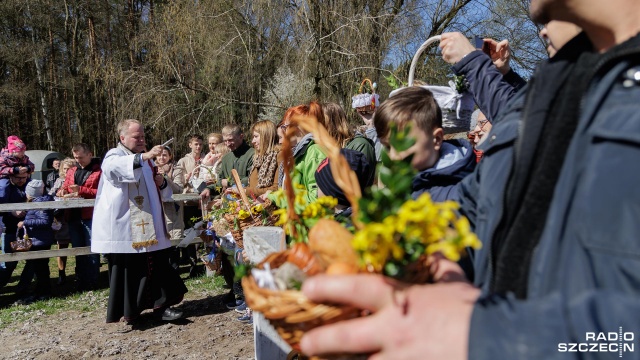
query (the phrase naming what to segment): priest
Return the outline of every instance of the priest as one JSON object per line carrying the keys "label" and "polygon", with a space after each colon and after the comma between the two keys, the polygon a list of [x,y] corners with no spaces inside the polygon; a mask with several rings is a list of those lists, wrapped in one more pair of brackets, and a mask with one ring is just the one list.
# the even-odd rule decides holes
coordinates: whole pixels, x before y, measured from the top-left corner
{"label": "priest", "polygon": [[170,240],[164,220],[162,198],[169,199],[172,194],[171,188],[163,177],[157,173],[152,160],[162,152],[162,146],[158,145],[147,152],[143,125],[138,121],[130,119],[118,122],[117,130],[120,140],[116,148],[109,150],[105,156],[102,166],[102,173],[95,203],[91,251],[105,254],[108,262],[110,290],[107,313],[107,323],[118,322],[123,318],[129,323],[133,323],[145,309],[152,309],[156,318],[168,321],[176,320],[182,317],[183,313],[170,307],[181,302],[187,290],[177,271],[170,266],[169,257]]}

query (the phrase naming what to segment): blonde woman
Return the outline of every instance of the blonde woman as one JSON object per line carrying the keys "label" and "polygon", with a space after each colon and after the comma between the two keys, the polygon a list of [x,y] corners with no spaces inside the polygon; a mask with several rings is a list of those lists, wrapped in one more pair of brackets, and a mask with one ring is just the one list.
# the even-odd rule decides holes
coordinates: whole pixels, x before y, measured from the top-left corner
{"label": "blonde woman", "polygon": [[[278,138],[276,126],[272,121],[266,120],[262,120],[253,125],[251,133],[252,134],[251,143],[255,150],[253,161],[253,165],[250,171],[249,181],[249,185],[246,189],[247,195],[257,197],[268,192],[276,190],[278,186],[278,181],[279,173],[278,169],[280,148],[278,144]],[[231,188],[226,191],[237,193],[236,188]]]}

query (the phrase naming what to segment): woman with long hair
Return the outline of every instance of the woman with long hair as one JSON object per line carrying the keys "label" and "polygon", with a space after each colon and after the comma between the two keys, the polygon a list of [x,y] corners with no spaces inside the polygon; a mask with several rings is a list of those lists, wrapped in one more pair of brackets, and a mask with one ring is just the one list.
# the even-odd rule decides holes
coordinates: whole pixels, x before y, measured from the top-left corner
{"label": "woman with long hair", "polygon": [[[320,164],[327,156],[314,141],[312,134],[304,131],[298,128],[294,135],[290,139],[295,163],[294,170],[294,174],[286,174],[292,176],[293,182],[303,185],[306,190],[305,200],[310,203],[316,200],[318,196],[317,185],[315,178],[315,172]],[[296,115],[314,116],[321,123],[324,117],[321,105],[317,101],[313,101],[306,105],[299,105],[288,109],[285,113],[282,123],[280,127],[285,134],[287,130],[291,125],[291,118]],[[282,187],[284,177],[280,175],[279,186]]]}
{"label": "woman with long hair", "polygon": [[[275,190],[278,188],[280,146],[278,144],[277,128],[273,122],[269,120],[263,120],[254,124],[251,130],[251,143],[255,150],[252,167],[250,171],[249,185],[245,190],[248,195],[256,197]],[[236,188],[228,188],[227,193],[237,192]]]}
{"label": "woman with long hair", "polygon": [[351,131],[347,120],[346,114],[341,106],[335,103],[324,103],[322,106],[324,117],[318,120],[323,124],[331,136],[336,140],[340,147],[360,152],[364,154],[367,161],[371,164],[376,164],[376,156],[374,146],[372,142],[360,133],[355,133]]}

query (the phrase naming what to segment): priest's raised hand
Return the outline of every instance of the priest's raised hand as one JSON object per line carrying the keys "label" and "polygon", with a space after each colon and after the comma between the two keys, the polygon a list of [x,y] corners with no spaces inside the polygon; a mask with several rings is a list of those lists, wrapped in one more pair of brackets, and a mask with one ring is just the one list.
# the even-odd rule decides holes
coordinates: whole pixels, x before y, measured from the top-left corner
{"label": "priest's raised hand", "polygon": [[153,159],[161,154],[163,149],[162,145],[156,145],[150,150],[146,152],[142,153],[143,160],[148,161],[146,160],[151,160]]}

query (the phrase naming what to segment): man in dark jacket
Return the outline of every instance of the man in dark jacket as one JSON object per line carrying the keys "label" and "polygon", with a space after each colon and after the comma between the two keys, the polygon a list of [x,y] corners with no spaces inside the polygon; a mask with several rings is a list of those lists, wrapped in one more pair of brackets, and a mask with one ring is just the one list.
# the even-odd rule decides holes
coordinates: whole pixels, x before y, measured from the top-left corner
{"label": "man in dark jacket", "polygon": [[[13,174],[4,179],[0,179],[0,204],[15,203],[21,203],[26,201],[25,187],[30,180],[29,175],[25,174]],[[5,233],[2,246],[5,253],[11,253],[13,252],[10,246],[11,242],[16,240],[16,233],[18,228],[18,224],[26,216],[26,211],[14,211],[2,213],[2,218],[5,228]],[[17,265],[17,261],[5,262],[5,268],[0,268],[0,288],[4,287],[9,281],[13,272]]]}
{"label": "man in dark jacket", "polygon": [[[217,175],[219,180],[214,184],[210,185],[201,193],[201,197],[205,199],[209,198],[211,194],[216,194],[233,185],[235,181],[232,177],[232,169],[236,170],[244,186],[248,186],[250,171],[252,167],[255,150],[244,141],[244,135],[241,128],[237,125],[234,124],[225,126],[222,130],[223,141],[231,151],[222,157],[220,167]],[[223,276],[227,285],[232,289],[225,299],[223,299],[229,309],[241,308],[245,306],[242,292],[242,288],[239,281],[235,282],[233,281],[235,274],[232,266],[227,257],[223,255],[222,266]]]}
{"label": "man in dark jacket", "polygon": [[52,162],[52,166],[54,170],[50,172],[47,176],[45,184],[45,192],[48,193],[53,187],[56,181],[59,177],[59,171],[60,163],[61,163],[60,159],[55,158]]}
{"label": "man in dark jacket", "polygon": [[248,186],[250,171],[252,167],[255,150],[246,143],[242,129],[236,124],[225,126],[222,130],[222,134],[224,142],[231,151],[222,157],[220,166],[217,175],[218,179],[216,183],[210,185],[201,193],[201,197],[208,198],[212,194],[218,194],[217,190],[223,191],[234,184],[234,180],[231,175],[232,168],[238,172],[240,179],[244,186]]}
{"label": "man in dark jacket", "polygon": [[[511,114],[522,114],[521,136],[517,142],[502,139],[492,130],[484,154],[514,151],[505,175],[496,175],[505,184],[493,207],[482,209],[480,203],[470,204],[480,195],[471,190],[467,194],[472,201],[461,209],[475,209],[477,235],[485,242],[481,291],[465,283],[443,284],[397,288],[379,277],[313,278],[304,283],[303,292],[314,301],[343,302],[370,310],[375,314],[365,319],[314,330],[302,339],[301,349],[309,354],[355,352],[372,352],[383,358],[513,359],[592,358],[631,355],[640,329],[640,246],[637,237],[640,227],[637,217],[640,199],[637,189],[640,173],[634,165],[640,155],[640,39],[640,3],[632,0],[601,1],[533,0],[530,8],[535,20],[545,23],[552,19],[572,21],[585,30],[536,71],[529,85],[527,98],[516,106],[513,98]],[[461,59],[443,51],[444,58],[454,63]],[[492,191],[484,177],[478,185]],[[473,177],[485,170],[483,159]]]}
{"label": "man in dark jacket", "polygon": [[[95,199],[99,183],[101,172],[99,159],[94,159],[88,144],[80,143],[73,146],[72,153],[78,165],[68,170],[63,185],[56,195],[61,196],[79,197],[86,199]],[[91,235],[93,211],[93,207],[86,207],[68,211],[68,225],[73,247],[91,246]],[[97,285],[100,263],[100,256],[96,254],[76,256],[76,274],[78,281],[78,290],[92,289]]]}

